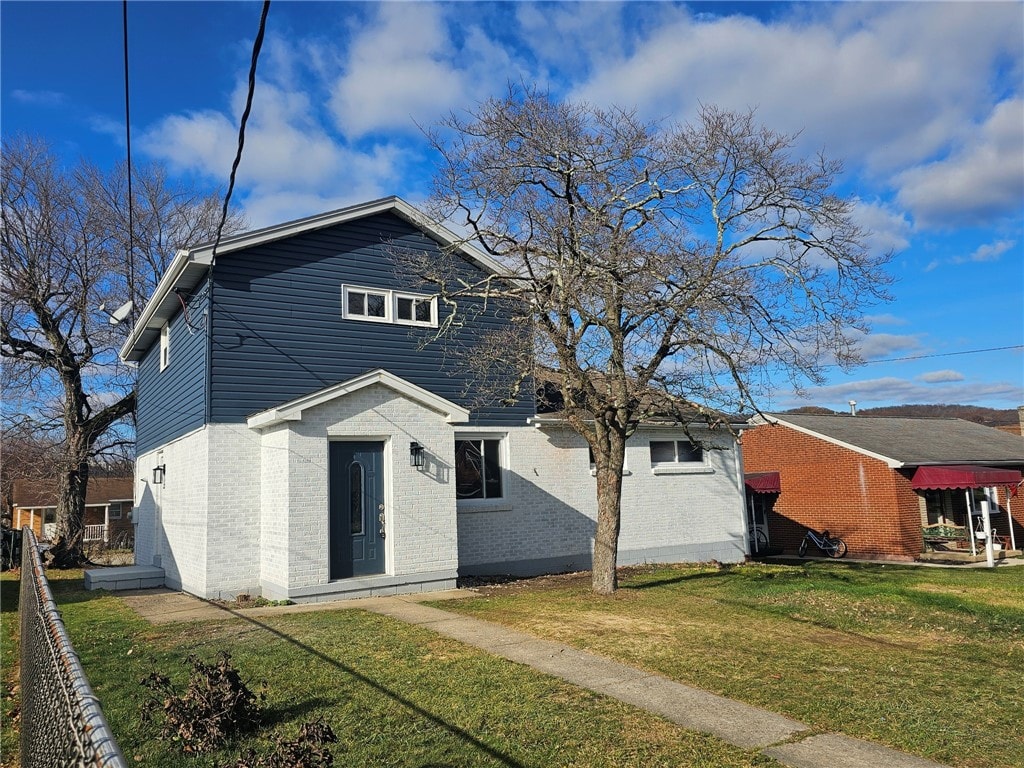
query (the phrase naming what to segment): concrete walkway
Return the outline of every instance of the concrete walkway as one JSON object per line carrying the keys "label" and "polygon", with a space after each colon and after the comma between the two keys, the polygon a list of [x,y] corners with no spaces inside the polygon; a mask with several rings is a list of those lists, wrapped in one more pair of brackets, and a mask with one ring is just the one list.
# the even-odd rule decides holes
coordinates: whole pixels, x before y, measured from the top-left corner
{"label": "concrete walkway", "polygon": [[941,764],[837,733],[812,734],[810,727],[800,722],[555,642],[541,639],[496,624],[423,605],[423,601],[475,596],[466,590],[310,604],[233,610],[189,595],[168,590],[141,590],[117,594],[136,612],[151,623],[212,620],[234,616],[263,617],[312,611],[358,609],[379,613],[437,633],[653,713],[690,730],[711,734],[743,749],[755,749],[791,768],[943,768]]}

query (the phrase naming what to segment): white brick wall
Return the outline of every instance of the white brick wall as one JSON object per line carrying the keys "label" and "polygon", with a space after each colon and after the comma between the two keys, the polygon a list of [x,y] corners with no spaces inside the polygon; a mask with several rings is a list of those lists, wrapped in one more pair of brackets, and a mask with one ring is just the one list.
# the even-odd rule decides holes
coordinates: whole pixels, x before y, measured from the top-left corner
{"label": "white brick wall", "polygon": [[[331,402],[302,411],[302,420],[262,430],[262,546],[273,547],[262,564],[264,591],[278,594],[285,589],[291,597],[320,593],[329,582],[328,479],[328,444],[330,440],[358,439],[385,443],[386,573],[401,582],[415,583],[415,574],[447,574],[453,579],[457,563],[457,549],[453,475],[454,443],[453,430],[440,414],[410,401],[385,386],[373,385]],[[425,466],[420,471],[409,465],[409,443],[414,440],[425,446]]]}
{"label": "white brick wall", "polygon": [[[137,523],[136,562],[141,565],[158,565],[164,568],[167,585],[199,595],[206,595],[207,552],[208,434],[205,428],[190,433],[138,458],[136,465],[136,493],[134,519]],[[153,468],[162,463],[166,468],[163,484],[153,484]]]}
{"label": "white brick wall", "polygon": [[[138,564],[162,564],[168,584],[205,597],[227,597],[244,591],[279,598],[318,600],[349,594],[383,594],[451,585],[456,573],[532,573],[589,567],[596,523],[596,481],[590,471],[585,442],[568,428],[523,426],[504,430],[453,427],[439,414],[379,384],[303,411],[301,420],[255,430],[241,424],[210,425],[138,458],[136,504]],[[655,474],[650,466],[650,439],[686,439],[680,432],[642,429],[628,444],[623,494],[619,563],[719,560],[731,563],[744,559],[745,526],[738,450],[727,434],[716,438],[725,450],[705,450],[705,464],[697,473]],[[328,441],[347,439],[382,441],[385,447],[386,574],[331,583],[329,579]],[[455,434],[505,435],[505,497],[495,503],[456,505],[454,481]],[[425,465],[420,471],[409,465],[409,445],[413,440],[425,446]],[[167,465],[165,485],[153,486],[151,469],[159,463]]]}
{"label": "white brick wall", "polygon": [[[587,448],[582,438],[566,427],[507,429],[510,467],[507,492],[510,503],[491,511],[470,511],[464,503],[458,513],[460,573],[524,573],[589,568],[597,516],[596,479],[591,475]],[[707,450],[702,471],[655,475],[650,464],[649,443],[650,439],[686,439],[682,433],[659,430],[641,430],[628,441],[626,463],[628,473],[623,479],[622,522],[619,544],[619,563],[694,561],[740,562],[744,557],[745,531],[741,478],[735,444],[727,435],[714,438],[726,450]]]}

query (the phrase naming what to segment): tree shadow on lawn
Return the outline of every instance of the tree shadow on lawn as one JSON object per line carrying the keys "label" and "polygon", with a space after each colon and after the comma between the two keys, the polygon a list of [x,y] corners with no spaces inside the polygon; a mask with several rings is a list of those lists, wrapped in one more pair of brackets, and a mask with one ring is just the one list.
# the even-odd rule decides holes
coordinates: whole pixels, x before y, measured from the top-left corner
{"label": "tree shadow on lawn", "polygon": [[703,571],[681,574],[677,576],[634,584],[626,583],[620,584],[619,588],[623,590],[642,590],[699,580],[708,579],[715,579],[730,575],[732,571],[728,566],[721,569],[712,571]]}
{"label": "tree shadow on lawn", "polygon": [[355,669],[256,619],[229,608],[219,605],[217,607],[293,645],[308,654],[347,674],[397,703],[405,707],[456,737],[471,745],[509,768],[527,768],[522,763],[481,741],[472,734],[434,714],[378,682],[366,676]]}

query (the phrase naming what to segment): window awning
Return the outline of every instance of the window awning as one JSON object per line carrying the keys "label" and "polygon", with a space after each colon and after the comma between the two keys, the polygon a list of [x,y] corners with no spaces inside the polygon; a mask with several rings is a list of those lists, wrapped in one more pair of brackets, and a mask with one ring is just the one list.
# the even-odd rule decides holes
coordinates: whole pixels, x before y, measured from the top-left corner
{"label": "window awning", "polygon": [[1013,469],[965,465],[945,465],[943,466],[922,466],[917,469],[912,478],[912,489],[960,489],[997,486],[1002,485],[1017,485],[1023,477],[1020,471]]}
{"label": "window awning", "polygon": [[781,493],[780,473],[776,472],[760,472],[758,473],[748,473],[744,476],[746,488],[750,491],[756,493]]}

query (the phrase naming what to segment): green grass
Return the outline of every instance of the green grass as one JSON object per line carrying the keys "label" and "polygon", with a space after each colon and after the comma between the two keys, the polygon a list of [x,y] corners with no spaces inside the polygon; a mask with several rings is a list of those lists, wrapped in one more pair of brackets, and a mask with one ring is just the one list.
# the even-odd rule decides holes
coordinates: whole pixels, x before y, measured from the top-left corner
{"label": "green grass", "polygon": [[4,768],[13,768],[19,764],[18,757],[19,742],[18,697],[17,692],[19,647],[18,638],[20,628],[18,619],[19,581],[11,572],[3,572],[0,576],[0,765]]}
{"label": "green grass", "polygon": [[601,599],[590,592],[588,579],[557,577],[484,590],[486,597],[443,603],[446,609],[483,618],[586,649],[690,684],[796,718],[819,730],[836,730],[953,765],[990,768],[1024,765],[1024,731],[1019,727],[1024,706],[1024,569],[962,570],[809,562],[798,565],[749,565],[720,569],[705,567],[653,567],[628,571],[614,597]]}
{"label": "green grass", "polygon": [[[331,611],[153,627],[143,622],[112,594],[81,591],[81,581],[55,580],[54,589],[66,626],[92,685],[128,761],[148,766],[221,766],[231,764],[245,746],[268,749],[272,733],[294,734],[301,722],[323,716],[340,738],[333,748],[337,766],[773,766],[778,764],[753,752],[734,748],[712,737],[696,734],[613,700],[577,688],[416,627],[363,611]],[[192,652],[211,659],[220,648],[230,651],[233,663],[250,682],[267,681],[267,726],[262,734],[214,754],[186,760],[140,724],[139,707],[145,692],[137,682],[155,668],[182,682],[187,672],[183,659]]]}

